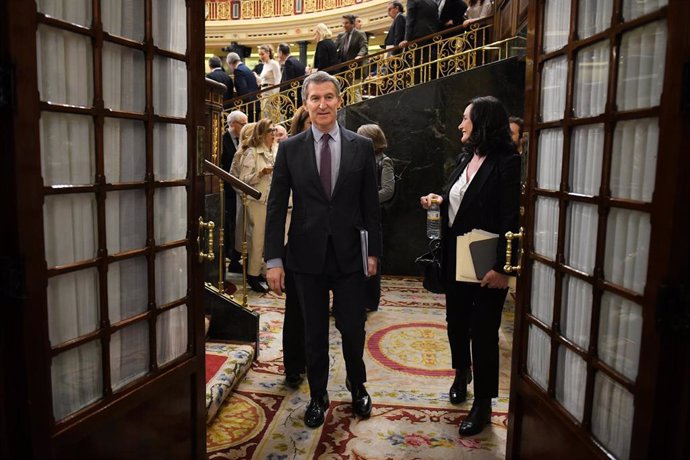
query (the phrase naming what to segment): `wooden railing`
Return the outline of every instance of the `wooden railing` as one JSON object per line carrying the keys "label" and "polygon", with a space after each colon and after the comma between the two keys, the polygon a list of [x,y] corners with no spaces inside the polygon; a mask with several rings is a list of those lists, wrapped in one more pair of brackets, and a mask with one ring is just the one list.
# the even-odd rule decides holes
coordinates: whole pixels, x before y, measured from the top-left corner
{"label": "wooden railing", "polygon": [[372,0],[214,0],[206,0],[206,21],[221,21],[244,19],[255,19],[286,16],[308,13],[313,13],[337,9],[363,3]]}

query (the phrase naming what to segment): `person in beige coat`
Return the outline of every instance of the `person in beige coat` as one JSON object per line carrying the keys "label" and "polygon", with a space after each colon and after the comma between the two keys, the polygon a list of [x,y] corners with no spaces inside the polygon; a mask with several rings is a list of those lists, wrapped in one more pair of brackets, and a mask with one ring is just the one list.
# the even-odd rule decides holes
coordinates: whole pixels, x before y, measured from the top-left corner
{"label": "person in beige coat", "polygon": [[247,147],[244,153],[239,172],[239,179],[261,192],[261,197],[257,200],[249,197],[247,203],[247,217],[248,233],[252,233],[248,243],[248,254],[247,281],[252,290],[259,292],[268,292],[265,280],[261,275],[262,268],[266,214],[266,203],[269,194],[275,155],[273,147],[275,132],[275,128],[271,120],[262,118],[256,125],[247,142]]}

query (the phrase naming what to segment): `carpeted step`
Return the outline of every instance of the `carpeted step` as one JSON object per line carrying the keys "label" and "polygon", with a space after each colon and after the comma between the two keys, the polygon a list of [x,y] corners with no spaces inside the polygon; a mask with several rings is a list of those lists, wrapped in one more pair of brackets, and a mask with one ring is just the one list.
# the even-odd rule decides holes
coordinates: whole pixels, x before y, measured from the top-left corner
{"label": "carpeted step", "polygon": [[255,344],[251,343],[206,342],[205,360],[207,424],[212,420],[223,402],[241,380],[249,369],[254,359]]}

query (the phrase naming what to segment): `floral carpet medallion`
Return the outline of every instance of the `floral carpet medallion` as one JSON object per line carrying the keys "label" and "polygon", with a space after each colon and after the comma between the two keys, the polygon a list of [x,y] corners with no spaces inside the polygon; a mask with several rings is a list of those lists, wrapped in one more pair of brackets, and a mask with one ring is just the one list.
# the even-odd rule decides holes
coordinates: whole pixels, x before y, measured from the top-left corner
{"label": "floral carpet medallion", "polygon": [[471,408],[473,393],[470,384],[468,402],[453,407],[448,400],[448,389],[453,379],[445,325],[444,296],[425,292],[418,278],[383,278],[380,310],[369,314],[366,323],[367,339],[364,359],[367,367],[367,388],[374,402],[371,418],[364,420],[352,416],[351,397],[345,386],[346,371],[342,356],[340,335],[331,322],[330,341],[330,364],[328,390],[331,403],[323,427],[308,429],[303,422],[304,411],[309,402],[309,387],[305,381],[296,391],[283,385],[282,344],[282,328],[284,298],[270,294],[249,293],[250,306],[261,313],[259,358],[236,389],[236,393],[225,401],[208,430],[207,446],[210,459],[368,459],[501,459],[505,457],[510,368],[510,344],[512,340],[512,313],[507,309],[499,335],[501,355],[499,397],[494,399],[491,424],[481,434],[463,439],[457,433],[459,422]]}

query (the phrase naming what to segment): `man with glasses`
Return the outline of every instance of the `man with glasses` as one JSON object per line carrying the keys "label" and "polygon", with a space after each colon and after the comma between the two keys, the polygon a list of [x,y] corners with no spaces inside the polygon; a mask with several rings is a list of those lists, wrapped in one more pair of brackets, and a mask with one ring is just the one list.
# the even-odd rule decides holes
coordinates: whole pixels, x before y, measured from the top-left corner
{"label": "man with glasses", "polygon": [[[393,20],[385,39],[382,47],[386,49],[395,47],[404,40],[405,36],[406,20],[404,13],[404,7],[400,1],[393,1],[388,4],[387,10],[388,16],[392,18]],[[389,55],[396,55],[402,53],[401,49],[390,51]]]}
{"label": "man with glasses", "polygon": [[[233,246],[235,239],[237,201],[235,192],[229,184],[225,184],[224,188],[225,192],[225,234],[224,241],[226,242],[225,249],[225,256],[230,259],[229,271],[238,273],[242,272],[242,267],[240,263],[241,255]],[[227,129],[223,136],[223,151],[221,157],[221,166],[224,170],[229,172],[234,157],[239,145],[239,137],[241,129],[248,121],[248,117],[241,111],[237,110],[229,113],[227,117]]]}

